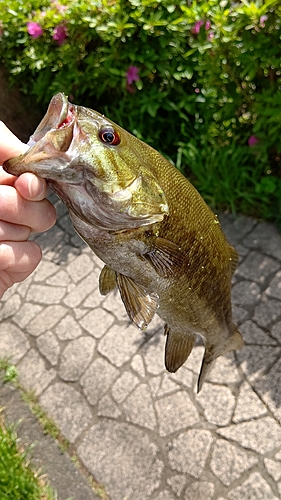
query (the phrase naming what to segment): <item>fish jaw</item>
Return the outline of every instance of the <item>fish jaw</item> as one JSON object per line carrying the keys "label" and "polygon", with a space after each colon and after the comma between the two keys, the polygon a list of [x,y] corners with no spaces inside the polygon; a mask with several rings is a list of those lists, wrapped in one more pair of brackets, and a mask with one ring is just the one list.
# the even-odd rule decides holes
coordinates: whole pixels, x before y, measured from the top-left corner
{"label": "fish jaw", "polygon": [[[161,221],[168,212],[168,206],[163,191],[149,170],[139,167],[135,170],[130,167],[130,159],[122,157],[122,149],[117,151],[101,143],[99,136],[100,129],[113,124],[97,112],[69,103],[65,95],[61,93],[54,96],[51,101],[46,114],[28,142],[30,148],[25,154],[11,159],[4,163],[4,169],[9,173],[17,176],[25,172],[30,172],[46,179],[50,186],[66,205],[85,221],[102,229],[119,231],[147,225]],[[119,135],[128,134],[119,127]],[[137,160],[133,159],[133,163],[138,164]]]}

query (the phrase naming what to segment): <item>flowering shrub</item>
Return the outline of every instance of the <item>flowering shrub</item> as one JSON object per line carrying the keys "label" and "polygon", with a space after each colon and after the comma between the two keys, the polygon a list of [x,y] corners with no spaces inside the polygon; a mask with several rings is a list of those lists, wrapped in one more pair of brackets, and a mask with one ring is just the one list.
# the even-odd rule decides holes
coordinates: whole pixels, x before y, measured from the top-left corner
{"label": "flowering shrub", "polygon": [[231,0],[212,0],[183,2],[179,0],[117,0],[110,2],[99,0],[9,0],[9,9],[4,2],[0,2],[0,50],[2,62],[8,70],[11,79],[26,94],[35,97],[38,104],[45,106],[55,92],[64,91],[73,102],[92,107],[107,115],[170,157],[180,169],[190,176],[209,203],[268,217],[279,217],[281,201],[281,150],[280,133],[281,111],[281,62],[280,57],[281,17],[280,0],[244,0],[238,3]]}

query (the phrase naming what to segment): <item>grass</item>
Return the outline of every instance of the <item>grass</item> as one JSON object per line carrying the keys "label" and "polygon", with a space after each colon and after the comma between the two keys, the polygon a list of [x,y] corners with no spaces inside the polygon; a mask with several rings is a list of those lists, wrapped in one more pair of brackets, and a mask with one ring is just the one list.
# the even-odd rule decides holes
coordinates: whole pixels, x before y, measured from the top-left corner
{"label": "grass", "polygon": [[0,496],[1,500],[57,500],[57,495],[46,481],[46,477],[40,471],[35,471],[30,464],[29,454],[30,448],[24,449],[21,445],[16,432],[16,425],[5,426],[4,419],[1,415],[0,422]]}
{"label": "grass", "polygon": [[[16,432],[16,425],[6,427],[4,420],[1,416],[1,412],[4,409],[0,407],[0,500],[57,500],[57,493],[51,488],[46,479],[46,475],[41,474],[41,471],[34,471],[30,465],[28,457],[32,446],[26,450],[20,445],[20,441]],[[53,421],[43,410],[39,404],[36,395],[31,391],[25,391],[17,380],[18,374],[16,366],[10,363],[8,359],[0,359],[0,381],[12,383],[16,388],[20,390],[23,401],[28,404],[31,412],[37,419],[41,425],[44,433],[49,435],[57,441],[62,451],[62,452],[69,451],[69,443],[61,434],[59,429]],[[103,486],[94,480],[88,473],[81,464],[77,456],[73,452],[70,456],[72,461],[80,471],[84,473],[93,492],[103,500],[109,500],[107,495]]]}

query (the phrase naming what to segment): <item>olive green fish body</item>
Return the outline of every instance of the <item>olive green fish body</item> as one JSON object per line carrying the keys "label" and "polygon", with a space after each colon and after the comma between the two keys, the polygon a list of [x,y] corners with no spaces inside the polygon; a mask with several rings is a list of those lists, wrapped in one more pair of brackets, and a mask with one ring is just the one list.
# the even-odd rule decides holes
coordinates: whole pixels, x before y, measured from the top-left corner
{"label": "olive green fish body", "polygon": [[205,351],[198,386],[199,390],[214,360],[220,355],[230,350],[241,348],[243,344],[242,337],[232,322],[231,299],[231,278],[238,261],[237,253],[226,240],[218,220],[195,189],[184,176],[156,151],[101,115],[89,109],[69,104],[64,94],[57,94],[52,100],[46,115],[30,140],[30,149],[23,156],[7,161],[4,168],[15,176],[29,170],[47,179],[50,186],[67,206],[75,228],[79,234],[105,264],[100,277],[100,290],[103,295],[118,287],[129,317],[140,329],[146,329],[156,312],[165,322],[166,345],[165,352],[165,364],[168,371],[175,371],[184,363],[191,351],[198,333],[204,339]]}

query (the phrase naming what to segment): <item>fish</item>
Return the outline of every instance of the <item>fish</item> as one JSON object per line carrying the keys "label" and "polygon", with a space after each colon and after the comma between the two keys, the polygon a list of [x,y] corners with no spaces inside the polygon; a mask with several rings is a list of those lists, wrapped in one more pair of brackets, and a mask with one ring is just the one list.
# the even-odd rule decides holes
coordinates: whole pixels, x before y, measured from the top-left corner
{"label": "fish", "polygon": [[156,313],[164,320],[165,348],[165,367],[170,372],[175,372],[185,363],[193,348],[198,335],[203,341],[205,349],[198,380],[197,391],[199,392],[216,359],[223,354],[243,347],[243,339],[232,319],[231,292],[231,281],[238,262],[238,253],[228,242],[222,230],[218,219],[189,180],[169,161],[154,149],[96,111],[70,103],[64,93],[57,93],[51,100],[46,113],[28,142],[29,148],[24,154],[6,161],[3,167],[5,171],[16,176],[28,171],[46,179],[49,186],[67,207],[74,227],[78,234],[104,263],[99,279],[99,291],[104,296],[118,288],[129,319],[141,330],[146,330]]}

